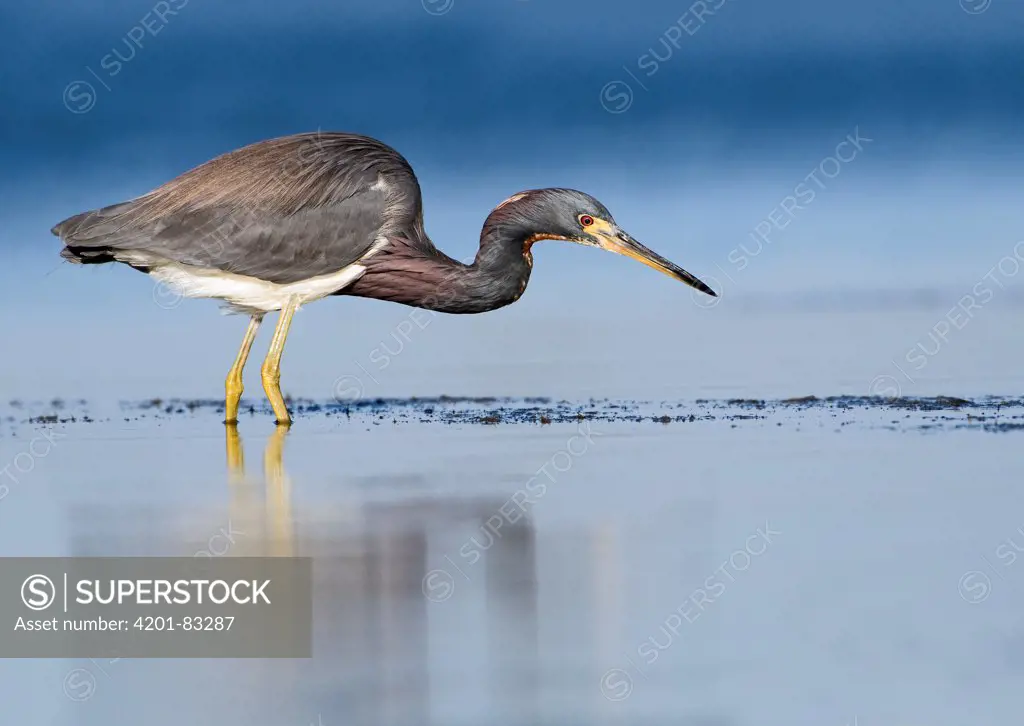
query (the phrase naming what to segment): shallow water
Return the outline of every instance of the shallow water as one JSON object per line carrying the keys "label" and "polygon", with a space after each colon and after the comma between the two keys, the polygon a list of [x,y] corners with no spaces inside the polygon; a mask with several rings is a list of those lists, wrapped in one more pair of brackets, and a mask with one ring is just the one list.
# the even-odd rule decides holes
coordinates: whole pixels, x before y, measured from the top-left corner
{"label": "shallow water", "polygon": [[[241,422],[239,438],[226,437],[214,404],[167,402],[107,407],[86,403],[5,406],[0,462],[19,461],[0,506],[0,555],[308,555],[315,558],[314,657],[309,660],[134,660],[0,661],[7,711],[13,723],[494,724],[948,724],[1009,722],[1020,710],[1022,574],[1015,570],[1016,551],[1024,551],[1024,511],[1019,493],[1021,401],[843,399],[828,401],[398,401],[358,404],[299,402],[296,427],[277,433],[261,409]],[[508,504],[519,495],[525,517]]]}

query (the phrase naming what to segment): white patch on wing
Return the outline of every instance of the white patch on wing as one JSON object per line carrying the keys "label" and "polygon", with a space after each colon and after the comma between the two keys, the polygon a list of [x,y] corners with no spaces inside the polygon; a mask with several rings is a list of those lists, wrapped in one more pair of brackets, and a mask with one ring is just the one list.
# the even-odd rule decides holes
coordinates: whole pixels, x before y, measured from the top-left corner
{"label": "white patch on wing", "polygon": [[[354,282],[365,273],[366,267],[360,263],[374,255],[389,242],[381,236],[358,261],[338,271],[287,284],[277,284],[249,276],[169,262],[157,264],[150,268],[150,275],[184,297],[221,299],[237,312],[252,314],[282,310],[290,299],[298,297],[300,306],[338,292]],[[128,255],[118,255],[125,262],[144,262]]]}

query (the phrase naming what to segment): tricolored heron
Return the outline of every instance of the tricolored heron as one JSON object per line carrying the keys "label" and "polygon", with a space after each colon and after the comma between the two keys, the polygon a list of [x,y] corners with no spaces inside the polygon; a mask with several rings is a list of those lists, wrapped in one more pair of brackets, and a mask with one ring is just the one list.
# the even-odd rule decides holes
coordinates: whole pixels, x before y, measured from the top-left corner
{"label": "tricolored heron", "polygon": [[543,239],[563,240],[609,250],[635,259],[714,297],[715,292],[694,276],[639,243],[619,227],[606,207],[589,195],[572,189],[552,188],[519,192],[495,207],[483,225],[478,252],[472,264],[458,262],[436,249],[424,230],[420,187],[411,166],[398,152],[376,139],[352,134],[312,132],[263,141],[214,158],[136,199],[78,214],[56,225],[52,230],[64,243],[61,257],[78,264],[122,263],[147,273],[184,296],[221,299],[234,311],[251,316],[240,351],[226,379],[226,424],[236,424],[242,389],[242,371],[265,313],[281,310],[268,355],[262,365],[262,382],[279,425],[292,423],[280,389],[280,360],[293,315],[301,305],[333,294],[374,298],[447,313],[481,313],[516,302],[525,290],[532,267],[532,244]]}

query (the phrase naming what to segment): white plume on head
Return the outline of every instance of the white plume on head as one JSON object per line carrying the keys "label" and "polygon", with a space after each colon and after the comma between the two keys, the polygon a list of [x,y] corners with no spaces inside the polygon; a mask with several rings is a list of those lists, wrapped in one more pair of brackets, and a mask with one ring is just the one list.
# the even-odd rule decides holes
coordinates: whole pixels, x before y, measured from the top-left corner
{"label": "white plume on head", "polygon": [[509,204],[517,201],[527,196],[528,192],[522,192],[515,194],[503,201],[495,207],[493,211],[495,211]]}

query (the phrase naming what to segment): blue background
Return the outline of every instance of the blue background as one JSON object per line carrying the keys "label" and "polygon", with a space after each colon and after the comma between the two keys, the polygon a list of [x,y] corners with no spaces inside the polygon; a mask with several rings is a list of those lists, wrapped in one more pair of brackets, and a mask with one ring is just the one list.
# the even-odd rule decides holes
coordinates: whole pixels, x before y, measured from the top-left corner
{"label": "blue background", "polygon": [[[77,268],[62,262],[50,226],[73,213],[139,195],[212,156],[260,139],[319,128],[356,131],[382,138],[410,159],[423,185],[428,229],[438,246],[461,259],[473,254],[481,222],[493,205],[522,188],[569,185],[593,193],[637,238],[712,283],[724,296],[715,311],[722,340],[751,334],[729,328],[730,313],[753,309],[898,309],[927,304],[944,313],[1024,238],[1020,183],[1024,8],[1007,0],[972,0],[708,2],[702,20],[687,4],[520,0],[379,0],[373,3],[180,1],[120,0],[99,5],[45,1],[4,6],[0,113],[0,281],[12,350],[0,382],[13,395],[146,395],[155,388],[184,395],[216,395],[244,322],[217,319],[214,303],[188,301],[171,312],[154,303],[153,282],[126,268]],[[644,330],[652,347],[666,324],[688,330],[710,315],[679,285],[631,262],[558,242],[537,249],[537,267],[529,291],[517,305],[432,338],[439,370],[508,342],[539,361],[555,349],[582,345],[564,331],[582,324],[610,350],[644,345],[615,331]],[[295,393],[324,397],[348,356],[363,356],[409,313],[383,303],[335,299],[310,308],[291,342],[303,374],[290,382]],[[871,140],[767,246],[750,236],[806,178],[853,132]],[[493,390],[547,388],[542,373],[528,384],[498,372]],[[998,304],[1018,305],[1015,275],[1006,275]],[[898,354],[928,328],[905,334],[879,352]],[[469,392],[454,380],[422,384],[423,391]],[[416,387],[402,375],[394,392]]]}

